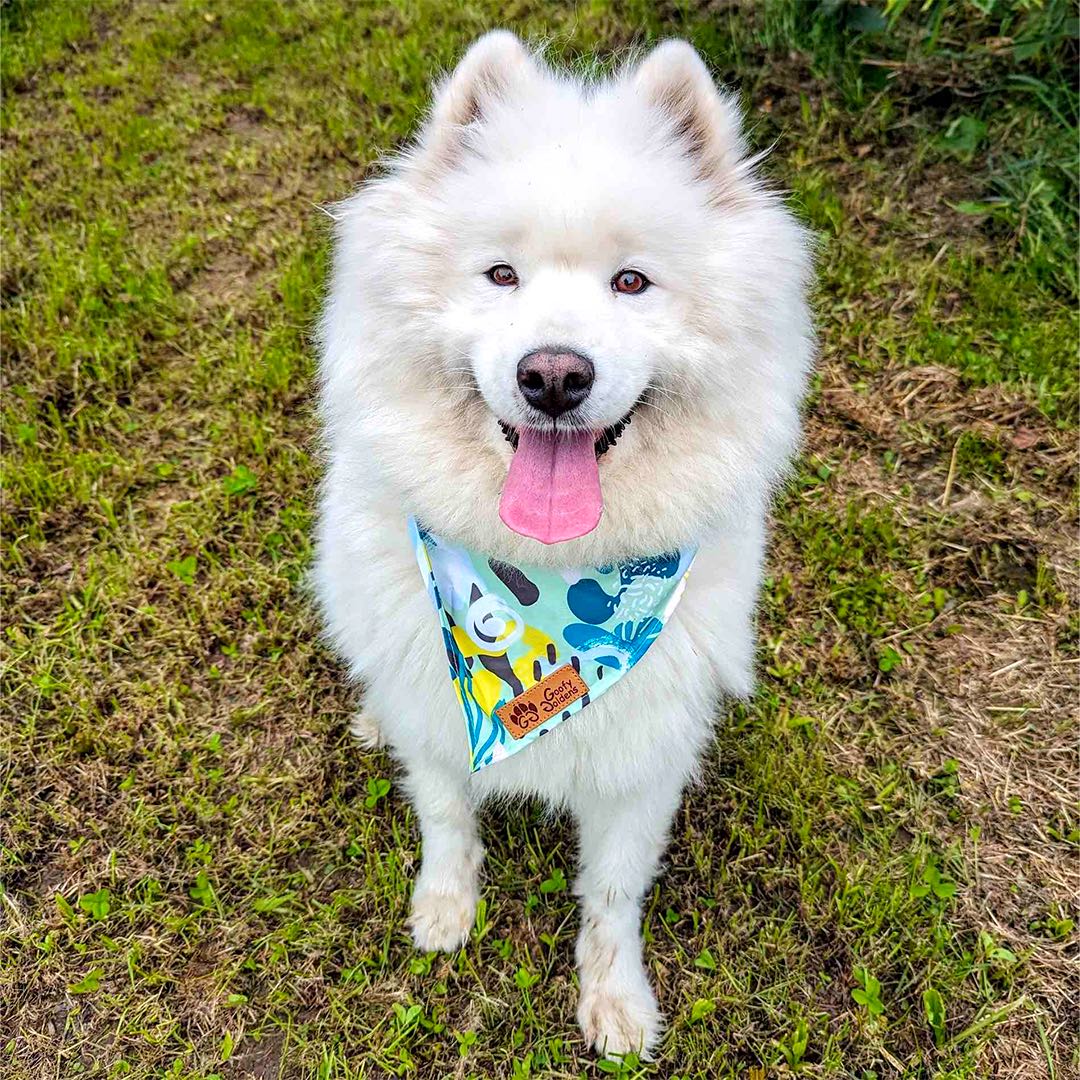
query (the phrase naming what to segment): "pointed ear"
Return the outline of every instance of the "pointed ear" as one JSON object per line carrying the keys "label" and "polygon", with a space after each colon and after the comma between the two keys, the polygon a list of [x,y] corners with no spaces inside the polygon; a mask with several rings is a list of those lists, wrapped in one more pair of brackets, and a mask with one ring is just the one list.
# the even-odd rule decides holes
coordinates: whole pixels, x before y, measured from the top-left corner
{"label": "pointed ear", "polygon": [[669,40],[659,45],[645,57],[632,75],[635,92],[667,119],[673,135],[685,147],[685,151],[696,163],[702,179],[722,189],[727,187],[745,171],[738,168],[747,151],[741,133],[739,109],[733,97],[720,93],[698,52],[687,41]]}
{"label": "pointed ear", "polygon": [[421,136],[421,144],[425,157],[437,165],[451,165],[464,142],[467,129],[472,125],[482,123],[489,110],[502,101],[508,100],[514,92],[528,85],[539,74],[534,60],[517,36],[506,30],[495,30],[477,39],[464,55],[453,72],[438,85],[432,110]]}

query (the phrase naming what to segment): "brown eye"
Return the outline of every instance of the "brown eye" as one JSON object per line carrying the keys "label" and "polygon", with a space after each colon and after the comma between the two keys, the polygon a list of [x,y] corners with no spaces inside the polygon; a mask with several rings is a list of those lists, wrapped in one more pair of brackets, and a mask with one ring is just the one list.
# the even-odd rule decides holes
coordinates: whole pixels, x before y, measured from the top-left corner
{"label": "brown eye", "polygon": [[632,270],[621,270],[612,280],[612,287],[614,291],[626,294],[636,294],[644,291],[651,283],[643,274]]}
{"label": "brown eye", "polygon": [[518,278],[516,273],[512,267],[507,264],[497,264],[487,271],[486,276],[495,284],[503,287],[514,286],[518,284]]}

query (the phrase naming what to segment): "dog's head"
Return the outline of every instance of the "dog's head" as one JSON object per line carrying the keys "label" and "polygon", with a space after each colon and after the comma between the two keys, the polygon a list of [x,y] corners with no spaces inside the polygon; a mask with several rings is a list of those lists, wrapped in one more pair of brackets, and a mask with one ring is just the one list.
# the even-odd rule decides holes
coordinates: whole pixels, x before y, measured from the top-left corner
{"label": "dog's head", "polygon": [[697,53],[687,43],[669,41],[611,80],[587,80],[554,73],[508,32],[494,32],[476,42],[441,88],[416,144],[341,208],[334,284],[324,323],[324,409],[331,425],[357,426],[357,445],[427,526],[474,546],[532,561],[579,562],[670,550],[759,507],[798,437],[798,404],[813,345],[805,298],[809,263],[805,236],[776,198],[762,189],[747,158],[734,102],[719,93]]}

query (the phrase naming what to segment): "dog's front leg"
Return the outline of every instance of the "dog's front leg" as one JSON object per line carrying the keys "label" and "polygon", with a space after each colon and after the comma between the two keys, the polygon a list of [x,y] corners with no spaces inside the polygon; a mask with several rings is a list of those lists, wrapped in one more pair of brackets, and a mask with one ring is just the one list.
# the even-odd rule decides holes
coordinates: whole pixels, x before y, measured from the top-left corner
{"label": "dog's front leg", "polygon": [[409,763],[406,783],[420,826],[422,849],[421,867],[415,883],[409,924],[416,947],[424,951],[455,951],[462,947],[474,922],[478,895],[478,879],[484,851],[478,837],[474,808],[469,799],[464,780],[433,763]]}
{"label": "dog's front leg", "polygon": [[655,875],[667,838],[669,827],[681,795],[681,784],[660,782],[635,796],[583,802],[575,807],[580,827],[581,867],[576,889],[581,901],[581,924],[576,953],[580,987],[578,1021],[587,1040],[601,1053],[651,1052],[663,1031],[663,1020],[643,965],[640,924],[642,898]]}

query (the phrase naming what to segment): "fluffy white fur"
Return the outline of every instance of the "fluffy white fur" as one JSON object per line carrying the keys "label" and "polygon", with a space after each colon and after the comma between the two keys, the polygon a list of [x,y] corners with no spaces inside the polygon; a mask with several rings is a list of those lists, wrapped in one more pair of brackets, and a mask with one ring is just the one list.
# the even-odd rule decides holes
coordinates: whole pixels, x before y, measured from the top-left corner
{"label": "fluffy white fur", "polygon": [[[708,742],[720,695],[746,695],[752,687],[753,617],[763,555],[767,501],[798,440],[800,400],[814,345],[805,299],[809,275],[808,239],[778,199],[762,189],[745,154],[735,102],[719,93],[694,49],[670,40],[609,81],[589,81],[554,72],[508,32],[479,38],[444,84],[416,142],[335,211],[337,248],[321,332],[321,407],[328,467],[321,502],[315,582],[332,641],[364,691],[355,728],[370,746],[385,742],[401,764],[420,825],[423,857],[412,900],[411,930],[419,949],[457,949],[473,924],[483,852],[476,825],[476,807],[491,796],[535,796],[573,813],[580,827],[579,1020],[586,1038],[602,1052],[652,1049],[663,1023],[642,961],[639,903],[658,870],[672,816]],[[446,538],[514,562],[561,566],[597,565],[696,543],[701,548],[680,607],[639,667],[583,712],[522,752],[470,777],[464,723],[455,700],[437,625],[408,541],[405,520],[410,513]],[[581,421],[598,429],[614,423],[640,401],[626,434],[600,461],[605,514],[593,534],[551,548],[508,531],[496,512],[511,453],[496,418],[521,426],[529,417],[514,378],[520,357],[553,344],[591,356],[597,375]],[[644,272],[654,285],[638,296],[616,294],[610,279],[625,266]],[[496,263],[512,264],[521,279],[517,288],[498,288],[484,274]]]}

